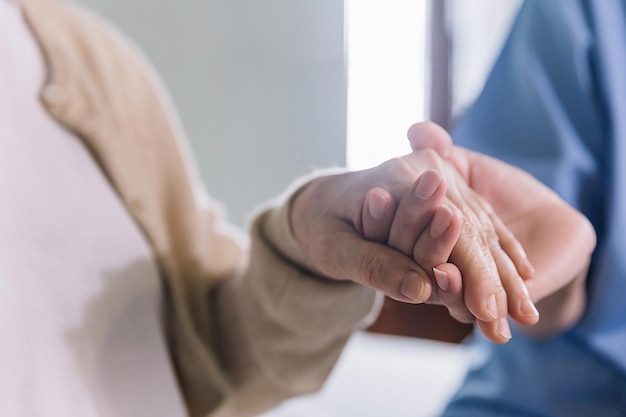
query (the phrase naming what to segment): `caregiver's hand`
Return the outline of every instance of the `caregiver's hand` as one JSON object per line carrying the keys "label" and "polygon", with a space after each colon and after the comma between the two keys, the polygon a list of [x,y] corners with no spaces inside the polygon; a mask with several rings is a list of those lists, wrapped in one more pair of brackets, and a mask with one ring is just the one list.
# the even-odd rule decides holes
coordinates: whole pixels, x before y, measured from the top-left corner
{"label": "caregiver's hand", "polygon": [[[487,332],[494,341],[505,342],[510,336],[506,316],[508,312],[506,295],[499,274],[508,274],[520,287],[512,290],[511,299],[527,298],[522,280],[517,270],[532,271],[519,245],[514,242],[502,249],[497,238],[487,239],[482,231],[485,222],[490,222],[488,214],[482,214],[481,224],[476,217],[475,210],[466,206],[479,204],[465,201],[457,191],[452,192],[456,199],[440,206],[446,191],[444,177],[438,173],[444,166],[440,157],[433,151],[420,151],[390,161],[370,170],[317,179],[304,188],[293,203],[292,222],[294,234],[311,262],[324,274],[338,279],[347,278],[369,285],[396,299],[404,301],[423,302],[438,296],[431,283],[432,268],[438,266],[438,275],[446,275],[450,284],[458,282],[460,275],[452,264],[439,265],[448,258],[441,255],[450,251],[450,239],[442,238],[439,233],[456,235],[461,227],[461,239],[454,249],[457,253],[455,264],[461,268],[465,284],[472,295],[469,303],[472,314],[492,326]],[[361,238],[363,207],[374,217],[388,218],[389,204],[397,201],[400,207],[417,207],[408,216],[391,224],[389,234],[398,244],[393,246],[396,250],[380,243],[382,238],[371,238],[376,242],[368,242]],[[423,254],[417,263],[411,260],[416,253]],[[469,220],[460,214],[464,212],[470,213]],[[411,228],[411,234],[402,233],[405,228]],[[413,180],[424,173],[418,182]],[[431,209],[424,205],[429,200]],[[507,250],[516,262],[510,260]],[[435,171],[423,172],[434,167]]]}
{"label": "caregiver's hand", "polygon": [[524,330],[539,336],[548,336],[561,331],[574,324],[583,312],[585,305],[584,281],[591,256],[596,244],[595,230],[585,217],[562,200],[558,195],[525,172],[498,160],[452,145],[451,138],[443,129],[431,123],[420,123],[410,127],[408,135],[413,149],[433,148],[452,163],[460,174],[459,182],[465,182],[487,202],[508,228],[523,245],[536,271],[535,276],[525,282],[532,299],[536,304],[543,317],[538,325]]}
{"label": "caregiver's hand", "polygon": [[[427,302],[445,305],[453,317],[462,322],[472,322],[476,320],[484,334],[494,342],[503,343],[509,340],[511,336],[507,317],[509,311],[513,318],[526,325],[535,324],[539,318],[538,313],[531,301],[520,273],[527,279],[532,277],[533,271],[520,244],[496,216],[486,202],[466,185],[456,183],[457,172],[448,164],[443,164],[444,172],[448,171],[446,176],[452,178],[452,187],[448,186],[447,193],[449,200],[441,206],[463,220],[460,239],[452,251],[450,260],[463,271],[463,280],[457,270],[442,264],[448,260],[432,257],[433,247],[421,244],[425,234],[437,236],[442,227],[434,220],[430,223],[425,222],[420,210],[421,200],[413,193],[404,194],[396,207],[393,197],[384,189],[371,190],[367,197],[362,215],[364,237],[386,244],[414,258],[416,262],[430,272],[436,284]],[[385,203],[385,217],[374,218],[365,210],[374,194]],[[439,163],[438,156],[432,151],[425,151],[435,162]],[[481,307],[488,309],[489,317],[481,316]]]}

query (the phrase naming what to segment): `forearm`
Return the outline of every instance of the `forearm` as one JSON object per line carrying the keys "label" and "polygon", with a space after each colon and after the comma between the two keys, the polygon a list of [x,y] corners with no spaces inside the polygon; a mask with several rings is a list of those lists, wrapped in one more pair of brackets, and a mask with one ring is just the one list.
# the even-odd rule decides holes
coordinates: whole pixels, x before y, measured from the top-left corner
{"label": "forearm", "polygon": [[244,416],[253,415],[270,408],[290,397],[318,390],[328,376],[352,332],[363,325],[376,307],[377,296],[372,290],[351,282],[343,282],[327,279],[317,279],[309,269],[297,261],[303,258],[289,231],[286,208],[264,211],[252,225],[252,244],[248,266],[236,279],[224,282],[216,292],[217,342],[217,351],[232,389],[224,403],[229,416]]}

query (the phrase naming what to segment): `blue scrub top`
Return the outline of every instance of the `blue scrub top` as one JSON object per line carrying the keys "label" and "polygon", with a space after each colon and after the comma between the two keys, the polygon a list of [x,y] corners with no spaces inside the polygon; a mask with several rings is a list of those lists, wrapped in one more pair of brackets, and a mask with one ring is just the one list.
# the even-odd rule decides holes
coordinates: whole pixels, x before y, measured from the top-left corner
{"label": "blue scrub top", "polygon": [[506,43],[479,98],[462,118],[452,135],[456,143],[511,163],[528,171],[555,190],[569,203],[585,214],[594,224],[599,238],[587,284],[589,299],[588,308],[580,324],[563,336],[547,342],[533,341],[516,332],[508,344],[501,346],[491,344],[479,336],[475,337],[474,361],[466,380],[446,411],[445,416],[626,416],[626,0],[527,0],[522,7]]}

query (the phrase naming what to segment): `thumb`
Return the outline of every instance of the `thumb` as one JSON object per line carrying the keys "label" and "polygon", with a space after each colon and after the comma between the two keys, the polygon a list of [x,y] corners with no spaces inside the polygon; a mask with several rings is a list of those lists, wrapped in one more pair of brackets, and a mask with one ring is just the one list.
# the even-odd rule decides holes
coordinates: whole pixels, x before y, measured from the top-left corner
{"label": "thumb", "polygon": [[448,159],[452,148],[452,140],[447,131],[437,124],[432,122],[427,121],[414,124],[407,130],[407,136],[413,150],[418,150],[426,148],[433,148],[443,159]]}
{"label": "thumb", "polygon": [[382,188],[376,187],[368,191],[366,195],[362,210],[361,219],[362,234],[365,239],[383,244],[387,243],[396,208],[392,195],[386,190]]}
{"label": "thumb", "polygon": [[333,276],[342,276],[379,291],[389,297],[399,301],[411,303],[422,303],[430,298],[432,290],[432,283],[429,275],[410,258],[399,251],[379,243],[368,241],[353,233],[342,233],[338,240],[333,245],[333,250],[328,252],[326,267]]}

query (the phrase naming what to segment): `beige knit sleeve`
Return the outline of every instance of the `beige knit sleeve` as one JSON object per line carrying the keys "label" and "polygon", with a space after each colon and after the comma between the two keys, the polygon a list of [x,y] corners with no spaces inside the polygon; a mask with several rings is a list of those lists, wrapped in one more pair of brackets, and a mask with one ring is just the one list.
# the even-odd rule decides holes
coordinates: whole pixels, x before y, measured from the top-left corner
{"label": "beige knit sleeve", "polygon": [[150,243],[162,273],[164,290],[163,321],[169,349],[183,396],[191,416],[218,416],[239,417],[255,415],[289,397],[318,389],[331,370],[351,332],[362,324],[375,305],[376,296],[372,290],[354,284],[319,280],[315,276],[288,230],[288,204],[279,203],[261,212],[252,223],[249,251],[231,231],[216,202],[206,198],[178,116],[160,79],[138,50],[110,25],[86,11],[62,2],[43,0],[20,0],[49,60],[57,83],[66,83],[66,90],[79,98],[50,111],[59,122],[73,130],[88,146],[94,157]]}
{"label": "beige knit sleeve", "polygon": [[332,369],[350,335],[355,329],[365,326],[378,311],[381,299],[370,289],[356,284],[316,278],[290,231],[288,217],[289,203],[263,210],[254,220],[251,227],[251,249],[248,267],[241,275],[224,283],[220,289],[218,299],[220,335],[219,359],[232,383],[233,392],[215,416],[249,416],[270,408],[289,397],[312,392],[320,388]]}

